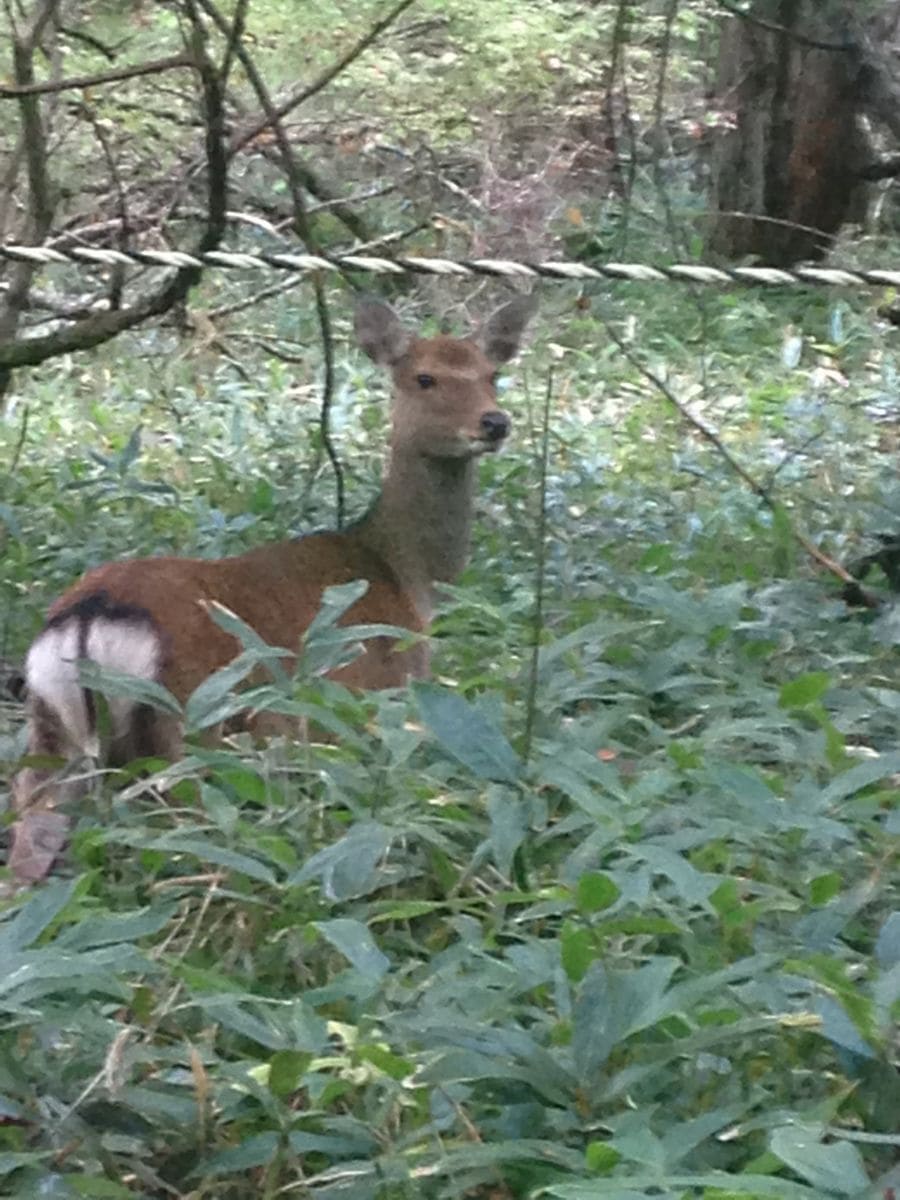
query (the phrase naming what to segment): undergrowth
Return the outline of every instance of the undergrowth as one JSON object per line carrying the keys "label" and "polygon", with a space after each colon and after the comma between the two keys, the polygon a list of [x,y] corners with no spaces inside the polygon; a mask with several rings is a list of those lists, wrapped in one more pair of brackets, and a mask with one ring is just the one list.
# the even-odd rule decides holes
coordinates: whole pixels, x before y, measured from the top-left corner
{"label": "undergrowth", "polygon": [[[195,747],[180,765],[97,780],[56,878],[5,905],[0,933],[0,1167],[10,1196],[328,1196],[789,1197],[878,1196],[896,1175],[896,1017],[899,982],[896,623],[886,587],[878,614],[854,612],[795,547],[790,522],[844,560],[872,548],[867,536],[893,530],[893,338],[875,326],[867,302],[738,292],[674,306],[672,289],[596,296],[590,313],[564,288],[547,290],[533,348],[502,394],[517,427],[510,451],[484,464],[474,560],[435,623],[435,683],[398,695],[356,697],[308,675],[293,698],[339,731],[337,745]],[[246,375],[159,334],[48,368],[25,381],[2,426],[4,571],[1,583],[4,655],[19,658],[50,599],[84,568],[116,555],[165,552],[220,554],[332,520],[333,480],[318,464],[316,362],[302,379],[262,360]],[[334,430],[348,469],[351,512],[361,510],[376,484],[386,419],[384,383],[352,354],[341,354]],[[784,507],[775,519],[606,339],[604,320],[708,422]],[[524,759],[533,636],[540,405],[553,362],[545,591],[529,759]],[[3,744],[7,781],[20,747],[20,709],[9,702]]]}
{"label": "undergrowth", "polygon": [[[433,631],[434,681],[397,694],[353,695],[320,678],[330,650],[312,645],[297,679],[254,700],[301,713],[337,736],[333,743],[205,746],[200,734],[229,700],[226,677],[187,705],[188,755],[95,777],[52,881],[0,904],[0,1191],[10,1197],[371,1200],[741,1198],[888,1200],[899,1187],[897,1033],[900,980],[897,638],[898,431],[896,331],[878,317],[883,296],[810,290],[696,291],[684,285],[545,286],[532,348],[502,385],[515,428],[507,451],[481,464],[478,524],[470,568],[445,597]],[[298,116],[291,135],[347,184],[391,183],[365,211],[373,229],[407,228],[450,211],[403,244],[408,252],[653,260],[702,258],[702,151],[657,160],[668,206],[661,210],[646,137],[692,138],[702,124],[699,53],[710,9],[681,6],[670,79],[682,111],[654,131],[652,85],[668,7],[521,3],[460,3],[422,9]],[[85,569],[115,557],[164,553],[220,555],[333,522],[335,486],[319,441],[320,353],[307,285],[227,319],[218,311],[271,281],[211,272],[190,299],[194,336],[151,328],[20,375],[0,425],[0,663],[15,671],[50,602]],[[347,293],[329,290],[339,346],[332,430],[346,473],[349,517],[362,513],[377,486],[387,424],[385,382],[348,347]],[[253,43],[273,89],[313,75],[376,14],[370,3],[317,8],[273,0],[254,10]],[[595,171],[605,40],[618,11],[627,10],[632,99],[630,204]],[[392,298],[412,323],[489,309],[500,283],[450,288],[445,280],[401,283]],[[104,37],[148,58],[178,47],[177,21],[164,5],[152,20],[98,0],[90,11]],[[864,581],[881,607],[855,610],[799,545],[797,532],[845,567],[880,556]],[[23,747],[20,702],[0,703],[0,809]],[[710,427],[771,500],[766,505],[644,372]],[[275,187],[260,155],[239,179],[247,203]],[[841,251],[846,262],[897,258],[898,247],[864,240]],[[128,118],[142,153],[165,115],[143,108]],[[541,410],[552,377],[546,496],[540,494]],[[540,503],[547,519],[542,620],[535,623]],[[320,215],[316,231],[330,249],[347,240]],[[244,228],[242,245],[282,246]]]}

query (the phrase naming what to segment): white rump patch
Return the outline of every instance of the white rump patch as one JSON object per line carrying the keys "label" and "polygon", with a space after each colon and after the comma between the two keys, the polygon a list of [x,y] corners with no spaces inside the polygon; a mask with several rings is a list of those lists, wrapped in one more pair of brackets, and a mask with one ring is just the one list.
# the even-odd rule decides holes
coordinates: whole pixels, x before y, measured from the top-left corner
{"label": "white rump patch", "polygon": [[[26,660],[26,677],[28,689],[55,713],[72,745],[74,753],[95,757],[100,754],[96,730],[90,729],[83,691],[78,675],[81,618],[74,616],[62,624],[48,628],[33,643]],[[157,679],[161,666],[161,650],[158,637],[151,627],[136,621],[118,620],[97,616],[89,620],[84,657],[105,669],[149,680]],[[135,703],[125,697],[108,697],[108,704],[114,733],[124,729]]]}

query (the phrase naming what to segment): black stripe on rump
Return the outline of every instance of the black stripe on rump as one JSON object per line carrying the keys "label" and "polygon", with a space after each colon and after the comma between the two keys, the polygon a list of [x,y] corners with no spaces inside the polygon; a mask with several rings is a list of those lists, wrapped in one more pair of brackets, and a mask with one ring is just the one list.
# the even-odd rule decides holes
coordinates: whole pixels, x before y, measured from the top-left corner
{"label": "black stripe on rump", "polygon": [[[81,660],[89,659],[87,647],[90,630],[93,623],[99,620],[128,626],[149,628],[158,639],[160,650],[159,672],[164,671],[168,658],[168,640],[149,610],[137,605],[121,602],[114,599],[105,590],[101,589],[75,601],[50,618],[45,625],[45,631],[60,627],[75,621],[78,626],[78,655]],[[83,686],[82,691],[88,727],[92,734],[97,732],[97,706],[93,690]],[[145,728],[148,722],[145,717],[138,722]],[[141,740],[150,741],[148,729]],[[138,710],[148,707],[144,705],[137,705]]]}

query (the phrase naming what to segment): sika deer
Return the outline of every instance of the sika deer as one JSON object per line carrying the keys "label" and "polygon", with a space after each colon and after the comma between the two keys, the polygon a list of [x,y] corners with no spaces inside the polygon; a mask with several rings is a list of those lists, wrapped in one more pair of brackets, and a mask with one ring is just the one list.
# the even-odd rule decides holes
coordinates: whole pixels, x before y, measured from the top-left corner
{"label": "sika deer", "polygon": [[[347,624],[385,623],[422,633],[429,625],[434,585],[457,578],[468,557],[477,457],[498,450],[509,430],[509,417],[496,407],[495,368],[515,355],[534,305],[531,298],[520,296],[493,313],[478,340],[447,337],[417,338],[406,331],[389,305],[369,299],[357,304],[355,334],[366,355],[392,371],[394,393],[389,464],[379,496],[362,520],[340,532],[318,532],[219,560],[165,557],[116,561],[91,570],[51,606],[48,623],[33,643],[26,660],[29,755],[65,758],[102,757],[116,765],[142,756],[178,757],[182,731],[173,716],[117,696],[108,698],[109,737],[100,738],[94,694],[79,682],[78,660],[89,660],[105,668],[161,683],[183,702],[201,682],[236,656],[239,644],[209,617],[206,605],[214,601],[233,611],[268,643],[294,651],[317,611],[325,587],[358,579],[368,580],[368,590],[346,613]],[[43,877],[65,837],[66,818],[54,809],[72,793],[44,767],[25,767],[14,781],[13,805],[20,818],[9,863],[18,879]],[[400,650],[391,638],[370,638],[360,656],[332,676],[362,690],[399,686],[428,674],[428,650],[422,641]]]}

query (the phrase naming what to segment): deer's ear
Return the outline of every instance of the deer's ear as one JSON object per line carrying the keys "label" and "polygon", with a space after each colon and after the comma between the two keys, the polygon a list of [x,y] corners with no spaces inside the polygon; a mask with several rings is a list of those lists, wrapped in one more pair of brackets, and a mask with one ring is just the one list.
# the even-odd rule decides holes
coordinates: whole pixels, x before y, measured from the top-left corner
{"label": "deer's ear", "polygon": [[487,357],[496,363],[503,363],[514,357],[518,352],[525,327],[537,309],[537,297],[533,294],[519,296],[496,310],[483,325],[479,341]]}
{"label": "deer's ear", "polygon": [[372,297],[361,297],[356,304],[354,318],[355,335],[360,346],[371,359],[381,365],[391,366],[406,353],[412,341],[412,336],[403,326],[397,315],[389,305]]}

